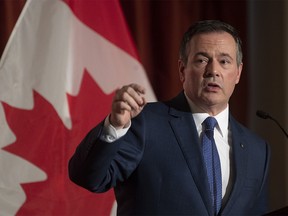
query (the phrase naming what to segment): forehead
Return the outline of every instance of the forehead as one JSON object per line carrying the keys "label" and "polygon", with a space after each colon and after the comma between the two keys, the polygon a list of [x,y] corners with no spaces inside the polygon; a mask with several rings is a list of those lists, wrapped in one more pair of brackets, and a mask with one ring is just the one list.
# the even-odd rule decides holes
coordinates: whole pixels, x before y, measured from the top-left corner
{"label": "forehead", "polygon": [[236,54],[236,43],[233,37],[229,33],[225,32],[213,32],[211,33],[203,33],[193,36],[190,42],[190,51],[195,52],[212,52],[216,51],[223,52],[233,55]]}

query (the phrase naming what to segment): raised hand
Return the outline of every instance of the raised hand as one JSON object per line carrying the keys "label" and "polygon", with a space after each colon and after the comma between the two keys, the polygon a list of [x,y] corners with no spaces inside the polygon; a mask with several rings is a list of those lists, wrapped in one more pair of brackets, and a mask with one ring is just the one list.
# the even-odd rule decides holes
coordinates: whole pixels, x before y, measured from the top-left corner
{"label": "raised hand", "polygon": [[144,87],[141,86],[137,84],[129,84],[131,85],[124,86],[120,89],[117,90],[112,103],[112,112],[111,112],[109,120],[112,125],[117,129],[123,128],[129,124],[130,120],[136,116],[141,112],[143,108],[146,103],[145,96],[144,98],[145,91]]}

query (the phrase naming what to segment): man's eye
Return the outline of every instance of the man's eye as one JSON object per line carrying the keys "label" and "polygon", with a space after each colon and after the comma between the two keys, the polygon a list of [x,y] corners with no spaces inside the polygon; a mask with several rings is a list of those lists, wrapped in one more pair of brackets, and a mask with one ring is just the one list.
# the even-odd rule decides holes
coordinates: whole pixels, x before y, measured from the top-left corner
{"label": "man's eye", "polygon": [[206,59],[198,59],[196,62],[203,64],[208,62],[208,60]]}
{"label": "man's eye", "polygon": [[230,64],[230,61],[226,59],[224,59],[220,61],[222,65],[223,64]]}

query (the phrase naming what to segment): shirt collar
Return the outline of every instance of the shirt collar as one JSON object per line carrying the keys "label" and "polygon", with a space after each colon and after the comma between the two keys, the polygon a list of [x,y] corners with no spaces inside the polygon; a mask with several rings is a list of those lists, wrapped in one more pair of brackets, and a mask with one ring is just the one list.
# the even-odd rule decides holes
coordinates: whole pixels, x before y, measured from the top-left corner
{"label": "shirt collar", "polygon": [[[228,130],[229,112],[229,105],[227,105],[227,107],[221,112],[215,116],[212,116],[217,120],[218,124],[216,127],[217,131],[218,130],[222,137],[227,137],[228,135]],[[202,130],[202,123],[208,116],[209,118],[209,114],[207,113],[194,112],[194,110],[197,110],[197,108],[195,104],[188,98],[186,94],[185,95],[191,110],[195,123],[197,128],[198,134],[200,134]]]}

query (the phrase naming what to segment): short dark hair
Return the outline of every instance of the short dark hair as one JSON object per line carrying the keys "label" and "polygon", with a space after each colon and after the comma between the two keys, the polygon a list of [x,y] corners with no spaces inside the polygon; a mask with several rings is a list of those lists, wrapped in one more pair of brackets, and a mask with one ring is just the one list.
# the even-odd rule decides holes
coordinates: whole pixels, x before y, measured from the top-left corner
{"label": "short dark hair", "polygon": [[187,64],[188,58],[188,45],[193,36],[197,35],[198,34],[216,32],[226,32],[230,34],[234,39],[236,43],[236,49],[237,47],[236,54],[236,61],[239,66],[242,62],[243,55],[241,45],[242,47],[242,43],[237,30],[232,26],[224,22],[217,20],[204,20],[202,21],[196,22],[196,23],[189,27],[189,28],[184,34],[180,45],[179,56],[182,61],[186,64]]}

